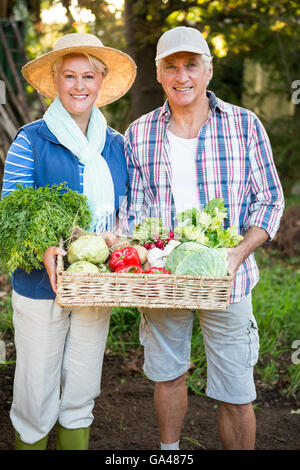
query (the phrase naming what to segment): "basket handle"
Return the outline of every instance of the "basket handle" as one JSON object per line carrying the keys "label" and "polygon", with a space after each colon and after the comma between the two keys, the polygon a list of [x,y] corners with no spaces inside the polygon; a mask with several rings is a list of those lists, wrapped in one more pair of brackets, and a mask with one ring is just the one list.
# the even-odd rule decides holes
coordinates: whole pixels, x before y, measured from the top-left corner
{"label": "basket handle", "polygon": [[[62,255],[58,254],[57,257],[57,262],[56,271],[57,275],[63,271],[63,260]],[[59,243],[59,248],[63,249],[63,240],[64,239],[60,238]]]}

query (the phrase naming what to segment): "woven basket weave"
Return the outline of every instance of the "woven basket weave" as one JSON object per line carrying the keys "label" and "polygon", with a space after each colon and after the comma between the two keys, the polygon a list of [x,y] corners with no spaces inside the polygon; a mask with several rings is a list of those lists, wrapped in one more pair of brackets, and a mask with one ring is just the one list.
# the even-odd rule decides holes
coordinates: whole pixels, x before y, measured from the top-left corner
{"label": "woven basket weave", "polygon": [[77,273],[64,271],[63,257],[59,255],[57,261],[57,293],[56,302],[63,307],[90,306],[133,307],[197,309],[206,310],[224,310],[228,308],[233,281],[233,276],[229,276],[217,278],[209,277],[196,277],[188,275],[150,274],[108,273]]}

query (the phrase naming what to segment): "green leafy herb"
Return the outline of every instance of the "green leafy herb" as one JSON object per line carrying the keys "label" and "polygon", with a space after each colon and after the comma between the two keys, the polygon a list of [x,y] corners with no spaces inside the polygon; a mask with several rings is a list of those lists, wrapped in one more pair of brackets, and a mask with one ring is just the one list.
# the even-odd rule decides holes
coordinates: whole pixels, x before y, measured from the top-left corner
{"label": "green leafy herb", "polygon": [[84,229],[89,227],[91,220],[91,216],[86,197],[68,188],[65,182],[63,184],[36,188],[18,185],[16,190],[3,198],[0,202],[0,266],[12,273],[17,268],[22,268],[28,273],[33,269],[42,269],[43,252],[50,246],[57,246],[61,237],[65,239],[69,238],[73,227],[77,225]]}
{"label": "green leafy herb", "polygon": [[227,219],[227,212],[222,198],[211,199],[201,212],[195,208],[179,213],[176,217],[179,223],[184,223],[175,228],[175,232],[180,235],[183,241],[194,241],[205,245],[212,248],[226,248],[235,246],[244,238],[238,234],[236,225],[223,229],[223,222],[226,217]]}
{"label": "green leafy herb", "polygon": [[133,233],[133,239],[141,244],[148,242],[154,242],[160,239],[164,241],[168,238],[169,234],[169,230],[163,225],[161,218],[147,217],[149,218],[145,218],[141,224],[135,226]]}

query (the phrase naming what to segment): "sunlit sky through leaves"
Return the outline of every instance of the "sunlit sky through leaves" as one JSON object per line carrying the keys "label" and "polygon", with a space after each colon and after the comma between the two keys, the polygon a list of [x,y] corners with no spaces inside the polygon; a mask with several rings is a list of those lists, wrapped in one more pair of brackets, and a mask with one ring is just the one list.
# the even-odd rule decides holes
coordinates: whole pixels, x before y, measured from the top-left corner
{"label": "sunlit sky through leaves", "polygon": [[[60,1],[58,1],[48,9],[42,11],[41,17],[43,23],[48,24],[63,24],[68,22],[66,13],[67,11]],[[89,9],[83,8],[78,7],[78,0],[72,0],[70,9],[75,21],[78,23],[89,23],[95,21],[95,16]],[[107,0],[108,7],[111,12],[116,14],[117,18],[120,14],[119,10],[121,10],[123,6],[124,0]]]}

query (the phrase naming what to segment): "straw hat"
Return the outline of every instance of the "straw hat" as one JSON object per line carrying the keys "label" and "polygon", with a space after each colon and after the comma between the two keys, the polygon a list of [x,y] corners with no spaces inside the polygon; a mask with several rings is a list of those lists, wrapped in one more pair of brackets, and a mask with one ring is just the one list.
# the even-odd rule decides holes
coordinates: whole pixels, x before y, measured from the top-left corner
{"label": "straw hat", "polygon": [[59,58],[67,54],[74,53],[83,53],[91,55],[99,59],[105,64],[108,69],[108,73],[104,79],[97,99],[95,103],[96,106],[102,106],[114,102],[125,94],[131,87],[135,79],[136,73],[136,64],[130,56],[116,49],[104,46],[100,39],[91,34],[85,33],[72,33],[63,36],[56,41],[53,51],[44,54],[36,59],[32,60],[22,67],[22,73],[27,82],[33,86],[36,90],[44,96],[53,100],[57,95],[52,73],[52,68],[55,61]]}

